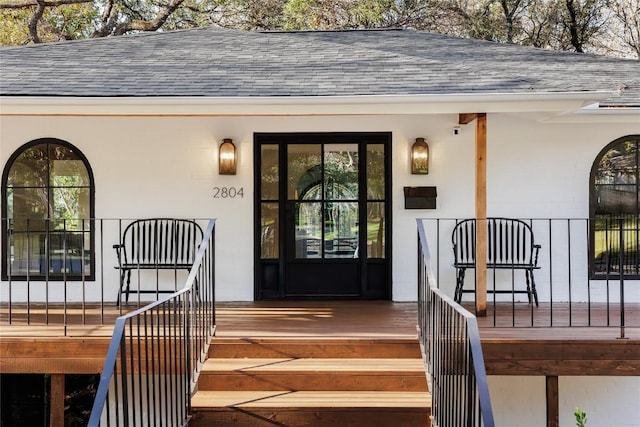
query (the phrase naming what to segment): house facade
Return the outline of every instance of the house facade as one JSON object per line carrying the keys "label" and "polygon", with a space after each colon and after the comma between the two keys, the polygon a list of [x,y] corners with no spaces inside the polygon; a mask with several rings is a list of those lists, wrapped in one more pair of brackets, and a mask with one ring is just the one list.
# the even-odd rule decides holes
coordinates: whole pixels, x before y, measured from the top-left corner
{"label": "house facade", "polygon": [[[63,287],[38,287],[38,278],[47,283],[63,279],[64,269],[56,269],[39,246],[37,220],[62,220],[64,232],[79,235],[90,262],[82,260],[87,301],[98,301],[104,291],[114,300],[120,286],[114,244],[118,243],[121,229],[109,220],[145,218],[217,218],[216,299],[223,301],[286,299],[380,299],[416,301],[416,218],[442,222],[441,235],[433,238],[433,248],[442,258],[439,285],[453,294],[456,273],[450,264],[450,234],[454,219],[471,218],[476,214],[477,129],[474,122],[464,123],[463,114],[486,114],[486,216],[547,220],[586,220],[576,225],[587,231],[572,235],[581,251],[542,252],[541,264],[571,264],[572,280],[601,289],[606,281],[597,277],[596,230],[588,231],[587,219],[601,212],[599,206],[623,206],[626,195],[608,205],[600,199],[606,186],[635,195],[635,205],[620,212],[638,214],[636,168],[619,181],[600,178],[601,160],[611,149],[626,145],[635,161],[603,172],[621,173],[637,166],[640,141],[640,62],[548,51],[447,37],[408,30],[334,32],[262,33],[201,29],[197,30],[4,49],[0,51],[0,160],[3,168],[2,209],[4,235],[24,217],[33,221],[19,230],[27,239],[2,239],[3,273],[2,300],[8,300],[8,284],[33,279],[33,287],[13,287],[11,298],[62,298]],[[586,407],[594,425],[638,426],[640,413],[634,399],[640,389],[639,377],[562,377],[561,425],[571,425],[574,407]],[[491,377],[490,386],[499,426],[544,424],[544,377]],[[412,173],[412,147],[422,137],[428,145],[428,173]],[[540,301],[559,300],[547,283],[560,280],[543,267],[537,278]],[[96,243],[97,228],[67,228],[68,211],[78,218],[108,220]],[[38,149],[44,160],[38,185],[25,177],[24,167]],[[226,139],[234,145],[235,174],[225,174],[227,156],[220,148]],[[625,285],[626,301],[639,303],[640,293],[633,276]],[[535,230],[545,249],[550,243],[544,225]],[[576,286],[577,299],[586,301],[590,295]],[[90,286],[101,279],[104,289]]]}

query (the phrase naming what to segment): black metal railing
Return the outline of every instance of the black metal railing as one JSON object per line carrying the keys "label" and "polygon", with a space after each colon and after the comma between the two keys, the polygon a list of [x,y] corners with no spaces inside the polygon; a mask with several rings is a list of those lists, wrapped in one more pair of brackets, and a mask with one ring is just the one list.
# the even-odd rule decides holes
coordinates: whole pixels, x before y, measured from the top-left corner
{"label": "black metal railing", "polygon": [[427,371],[432,400],[432,424],[442,427],[477,426],[494,427],[494,421],[482,350],[477,323],[474,316],[438,289],[431,263],[428,243],[422,222],[418,219],[418,315],[419,337]]}
{"label": "black metal railing", "polygon": [[215,252],[214,239],[215,221],[211,220],[208,224],[202,241],[184,287],[170,295],[117,319],[88,425],[140,426],[145,425],[184,426],[189,422],[191,408],[190,402],[201,366],[205,359],[208,348],[215,330]]}
{"label": "black metal railing", "polygon": [[[112,325],[116,317],[158,299],[161,294],[174,292],[184,285],[188,273],[187,269],[170,269],[162,265],[145,269],[134,269],[134,273],[130,275],[131,288],[144,290],[132,296],[128,304],[118,305],[123,277],[114,245],[121,245],[124,229],[139,219],[84,219],[68,220],[26,219],[22,220],[2,219],[0,225],[2,230],[1,245],[2,258],[1,262],[2,278],[0,285],[0,325],[22,325],[63,327],[65,336],[70,326]],[[209,219],[188,220],[204,228]],[[197,245],[199,241],[190,244]]]}
{"label": "black metal railing", "polygon": [[[625,327],[640,327],[640,287],[636,285],[640,276],[634,273],[640,266],[635,265],[638,229],[631,220],[597,219],[543,219],[519,218],[531,227],[535,244],[540,246],[536,268],[531,273],[513,268],[487,268],[487,314],[493,327],[547,328],[552,327],[610,327],[619,338],[625,338]],[[454,295],[455,285],[459,278],[454,263],[452,232],[454,228],[463,219],[419,219],[429,245],[434,252],[433,266],[435,278],[446,295]],[[477,271],[473,268],[466,273],[465,289],[473,291],[463,296],[460,304],[474,311],[476,299]],[[533,280],[540,306],[529,302],[526,296],[521,296],[526,288],[528,279]],[[475,245],[475,239],[468,244]],[[489,325],[483,321],[483,327]]]}

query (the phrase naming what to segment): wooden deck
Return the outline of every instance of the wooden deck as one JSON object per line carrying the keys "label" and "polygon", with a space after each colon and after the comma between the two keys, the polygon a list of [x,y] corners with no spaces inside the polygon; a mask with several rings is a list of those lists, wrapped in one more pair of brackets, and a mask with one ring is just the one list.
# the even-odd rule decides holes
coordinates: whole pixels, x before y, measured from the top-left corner
{"label": "wooden deck", "polygon": [[[515,319],[509,310],[497,310],[495,319],[490,304],[487,317],[478,319],[488,373],[498,375],[640,375],[640,305],[627,305],[625,339],[620,339],[621,331],[616,327],[587,327],[586,307],[573,305],[572,310],[572,327],[568,327],[568,306],[554,303],[553,328],[548,327],[553,312],[543,302],[539,308],[534,308],[535,328],[513,327],[530,324],[532,307],[527,304],[518,304]],[[277,338],[293,340],[325,340],[335,338],[363,338],[385,340],[416,338],[416,303],[397,303],[381,301],[287,301],[277,302],[219,303],[217,307],[217,338]],[[52,323],[62,320],[62,313],[58,311],[49,315],[49,325],[43,325],[44,313],[38,309],[30,309],[30,325],[25,324],[27,316],[24,308],[13,306],[12,311],[12,324],[8,326],[6,307],[0,313],[0,372],[23,372],[28,368],[40,372],[62,371],[74,367],[83,372],[99,372],[102,363],[96,358],[106,348],[114,320],[120,314],[116,306],[74,308],[73,314],[67,315],[68,327]],[[595,325],[606,325],[607,313],[604,306],[591,305],[591,322]],[[615,325],[616,307],[609,312],[609,320]],[[491,327],[494,322],[501,327]]]}

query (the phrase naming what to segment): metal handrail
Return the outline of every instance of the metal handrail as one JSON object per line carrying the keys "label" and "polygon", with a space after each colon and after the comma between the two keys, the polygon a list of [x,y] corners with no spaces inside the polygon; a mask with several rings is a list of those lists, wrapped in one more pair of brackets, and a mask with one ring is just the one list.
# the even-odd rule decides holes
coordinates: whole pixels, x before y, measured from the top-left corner
{"label": "metal handrail", "polygon": [[191,411],[190,399],[197,383],[197,378],[215,330],[215,268],[215,220],[210,220],[183,289],[117,319],[88,424],[89,426],[110,425],[124,426],[151,425],[183,426],[188,423]]}
{"label": "metal handrail", "polygon": [[424,228],[421,220],[417,220],[418,236],[418,316],[419,336],[432,396],[432,424],[440,427],[453,426],[477,426],[494,427],[494,420],[488,387],[485,367],[477,323],[474,315],[470,313],[437,288],[437,283],[431,265],[429,249]]}

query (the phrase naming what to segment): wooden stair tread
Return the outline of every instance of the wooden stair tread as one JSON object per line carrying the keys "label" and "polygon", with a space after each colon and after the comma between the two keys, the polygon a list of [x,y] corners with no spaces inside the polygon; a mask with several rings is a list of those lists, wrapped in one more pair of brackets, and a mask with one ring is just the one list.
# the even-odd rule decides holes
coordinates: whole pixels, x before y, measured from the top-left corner
{"label": "wooden stair tread", "polygon": [[217,335],[212,339],[212,344],[269,344],[273,343],[280,344],[296,344],[303,345],[309,342],[327,344],[338,344],[342,345],[349,344],[365,345],[372,344],[400,344],[405,343],[412,344],[416,344],[418,338],[416,333],[416,336],[391,336],[387,337],[373,336],[343,336],[267,336],[255,337],[227,336]]}
{"label": "wooden stair tread", "polygon": [[253,358],[311,358],[315,357],[326,358],[421,358],[420,350],[417,339],[384,339],[372,338],[368,339],[307,337],[294,339],[286,338],[227,338],[215,337],[209,350],[209,357],[222,358],[248,357]]}
{"label": "wooden stair tread", "polygon": [[253,359],[229,358],[209,358],[203,365],[203,373],[238,371],[247,372],[277,372],[281,373],[294,372],[365,372],[390,373],[405,372],[424,373],[424,366],[421,359],[395,359],[389,358],[377,359],[363,358],[365,359],[324,358],[282,359],[258,358]]}
{"label": "wooden stair tread", "polygon": [[200,410],[204,408],[321,408],[325,409],[336,408],[418,408],[429,409],[431,405],[431,394],[427,392],[397,392],[347,391],[299,391],[293,392],[271,391],[199,391],[192,397],[192,408]]}

